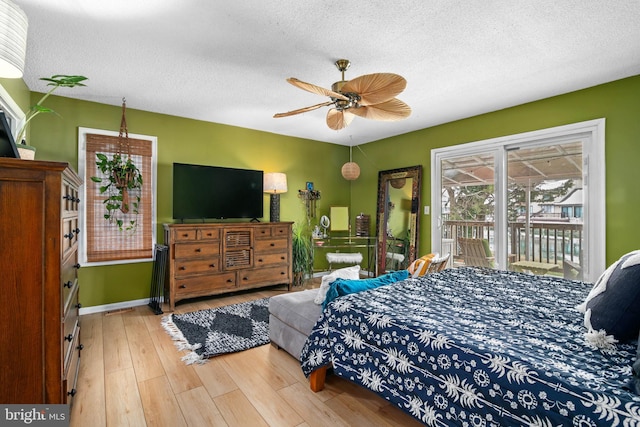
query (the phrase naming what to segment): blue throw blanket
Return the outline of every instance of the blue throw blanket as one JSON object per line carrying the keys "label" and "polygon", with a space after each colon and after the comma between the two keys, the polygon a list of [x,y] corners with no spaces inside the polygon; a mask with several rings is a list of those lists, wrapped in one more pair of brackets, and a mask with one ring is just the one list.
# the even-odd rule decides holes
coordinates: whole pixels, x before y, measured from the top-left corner
{"label": "blue throw blanket", "polygon": [[616,352],[610,354],[591,348],[585,340],[584,316],[574,308],[585,299],[591,285],[559,278],[485,269],[459,268],[340,297],[328,304],[310,335],[301,354],[302,371],[307,375],[319,367],[332,364],[334,374],[374,391],[427,425],[434,426],[468,425],[473,426],[640,426],[640,397],[627,389],[636,355],[636,343],[617,344]]}
{"label": "blue throw blanket", "polygon": [[323,309],[325,309],[328,303],[340,296],[346,295],[376,288],[380,286],[392,284],[402,280],[407,279],[409,274],[407,270],[402,270],[388,273],[375,278],[355,280],[344,279],[340,278],[331,283],[323,303]]}

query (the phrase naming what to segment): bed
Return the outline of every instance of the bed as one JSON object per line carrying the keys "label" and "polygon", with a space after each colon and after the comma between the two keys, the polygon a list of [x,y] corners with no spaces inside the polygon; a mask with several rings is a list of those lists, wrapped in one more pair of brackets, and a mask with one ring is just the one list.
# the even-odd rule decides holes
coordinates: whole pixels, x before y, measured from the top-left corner
{"label": "bed", "polygon": [[312,380],[312,388],[321,388],[326,367],[330,365],[334,374],[374,391],[428,426],[502,426],[521,425],[552,426],[640,426],[640,397],[627,389],[637,345],[633,342],[616,345],[615,351],[606,352],[592,347],[584,339],[584,316],[574,308],[583,301],[592,287],[582,282],[514,272],[465,267],[405,280],[391,285],[340,297],[328,304],[306,342],[301,355],[302,370]]}

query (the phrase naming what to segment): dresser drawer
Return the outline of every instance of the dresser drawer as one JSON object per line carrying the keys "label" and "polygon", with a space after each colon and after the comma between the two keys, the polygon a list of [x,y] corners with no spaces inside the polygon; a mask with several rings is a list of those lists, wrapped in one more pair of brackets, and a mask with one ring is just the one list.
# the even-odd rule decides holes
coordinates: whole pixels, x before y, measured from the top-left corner
{"label": "dresser drawer", "polygon": [[61,268],[61,288],[63,292],[63,302],[64,306],[68,305],[68,299],[70,295],[73,288],[77,281],[79,265],[77,261],[77,251],[75,251],[67,257],[64,261]]}
{"label": "dresser drawer", "polygon": [[176,300],[193,297],[209,295],[214,293],[218,293],[222,291],[229,291],[236,288],[236,277],[234,272],[220,274],[199,276],[187,279],[180,279],[176,280]]}
{"label": "dresser drawer", "polygon": [[283,253],[261,254],[256,254],[255,259],[255,267],[266,266],[285,263],[286,265],[288,262],[288,253],[282,252]]}
{"label": "dresser drawer", "polygon": [[270,238],[272,235],[272,227],[267,226],[263,226],[263,227],[256,228],[255,233],[255,237],[256,239],[263,238]]}
{"label": "dresser drawer", "polygon": [[266,240],[255,240],[255,249],[256,253],[261,252],[286,251],[288,247],[288,240],[284,238],[279,238],[277,239],[274,238]]}
{"label": "dresser drawer", "polygon": [[65,258],[69,251],[73,250],[77,247],[78,241],[78,237],[80,230],[78,227],[78,217],[70,217],[63,220],[63,224],[62,231],[62,257]]}
{"label": "dresser drawer", "polygon": [[219,264],[219,258],[217,257],[207,259],[185,260],[176,260],[175,263],[176,277],[180,277],[185,276],[202,273],[214,273],[220,271]]}
{"label": "dresser drawer", "polygon": [[183,229],[175,230],[174,233],[174,238],[175,242],[190,241],[195,241],[197,238],[197,229],[193,228],[195,229]]}
{"label": "dresser drawer", "polygon": [[220,238],[220,231],[217,227],[216,229],[212,228],[203,228],[197,230],[197,239],[200,240],[219,240]]}
{"label": "dresser drawer", "polygon": [[72,344],[71,351],[66,360],[63,381],[63,403],[67,404],[71,404],[73,399],[77,392],[77,381],[79,372],[80,360],[80,355],[82,348],[80,341],[80,328],[78,327]]}
{"label": "dresser drawer", "polygon": [[240,287],[269,284],[288,283],[289,281],[288,265],[281,265],[283,266],[256,269],[243,271],[239,272],[238,281]]}
{"label": "dresser drawer", "polygon": [[80,201],[79,196],[79,192],[76,186],[64,179],[62,189],[62,207],[63,215],[66,216],[78,212],[79,203]]}
{"label": "dresser drawer", "polygon": [[174,247],[174,253],[176,259],[214,256],[220,255],[220,247],[219,242],[206,242],[183,243],[176,244]]}
{"label": "dresser drawer", "polygon": [[283,225],[279,226],[276,226],[272,227],[272,236],[276,237],[280,237],[280,236],[285,238],[290,234],[291,230],[291,226],[289,225]]}
{"label": "dresser drawer", "polygon": [[62,321],[63,323],[63,355],[65,355],[65,361],[67,356],[71,351],[71,343],[73,342],[79,326],[78,287],[76,286],[73,290],[68,306],[66,306],[67,310],[64,314]]}

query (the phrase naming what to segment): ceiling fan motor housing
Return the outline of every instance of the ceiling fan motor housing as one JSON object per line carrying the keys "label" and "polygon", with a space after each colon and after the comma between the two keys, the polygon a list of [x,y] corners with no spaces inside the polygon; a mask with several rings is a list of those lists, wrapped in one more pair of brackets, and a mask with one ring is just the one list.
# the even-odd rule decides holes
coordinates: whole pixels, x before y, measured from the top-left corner
{"label": "ceiling fan motor housing", "polygon": [[331,97],[332,101],[333,101],[336,108],[341,111],[351,108],[356,108],[360,107],[359,103],[360,97],[357,93],[347,92],[346,93],[341,91],[342,87],[349,81],[342,80],[332,84],[331,89],[334,92],[338,92],[350,99],[348,100],[344,100]]}

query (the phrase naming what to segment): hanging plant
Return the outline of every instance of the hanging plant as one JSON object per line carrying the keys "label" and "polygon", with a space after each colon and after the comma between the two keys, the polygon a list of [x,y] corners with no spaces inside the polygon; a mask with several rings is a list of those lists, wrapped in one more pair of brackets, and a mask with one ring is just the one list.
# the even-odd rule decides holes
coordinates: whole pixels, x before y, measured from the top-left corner
{"label": "hanging plant", "polygon": [[[119,229],[135,232],[141,199],[140,195],[143,182],[142,174],[129,156],[125,157],[118,153],[114,154],[111,158],[102,153],[97,153],[96,167],[105,177],[91,176],[93,182],[104,184],[99,187],[100,194],[106,194],[107,198],[104,201],[106,212],[103,217],[110,222],[115,222]],[[124,215],[132,213],[136,218],[125,221]]]}
{"label": "hanging plant", "polygon": [[[126,128],[125,109],[125,100],[123,99],[123,109],[119,141],[119,150],[110,157],[102,153],[96,153],[97,158],[96,165],[102,176],[92,176],[91,181],[102,184],[99,188],[100,194],[106,194],[107,198],[103,201],[106,211],[104,215],[105,220],[115,223],[121,231],[135,232],[137,228],[137,217],[139,213],[143,180],[142,174],[130,157],[129,150],[128,132]],[[121,151],[126,146],[127,154],[123,155]],[[129,215],[134,215],[132,219]]]}

